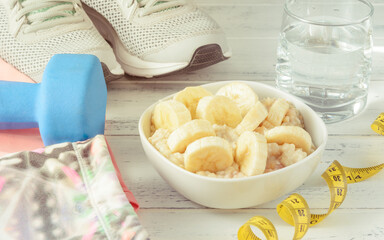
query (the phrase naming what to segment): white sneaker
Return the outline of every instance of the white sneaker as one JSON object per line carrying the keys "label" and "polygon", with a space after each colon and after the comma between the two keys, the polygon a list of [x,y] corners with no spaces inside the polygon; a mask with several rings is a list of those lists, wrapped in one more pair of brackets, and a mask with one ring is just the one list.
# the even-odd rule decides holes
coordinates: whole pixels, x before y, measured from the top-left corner
{"label": "white sneaker", "polygon": [[36,82],[40,82],[47,63],[54,54],[64,53],[85,54],[92,54],[97,56],[102,63],[106,81],[124,75],[124,72],[116,60],[112,49],[99,33],[90,20],[82,8],[80,0],[0,0],[0,57],[19,71],[25,74]]}
{"label": "white sneaker", "polygon": [[137,76],[152,77],[182,71],[196,70],[223,61],[231,56],[231,51],[228,46],[224,33],[215,21],[187,0],[82,0],[84,8],[99,31],[112,46],[116,56],[126,73]]}

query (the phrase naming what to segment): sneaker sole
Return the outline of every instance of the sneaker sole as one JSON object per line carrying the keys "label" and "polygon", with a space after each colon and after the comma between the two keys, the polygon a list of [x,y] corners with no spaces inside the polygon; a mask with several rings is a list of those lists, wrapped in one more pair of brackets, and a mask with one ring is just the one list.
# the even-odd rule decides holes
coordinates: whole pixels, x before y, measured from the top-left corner
{"label": "sneaker sole", "polygon": [[[210,44],[199,47],[195,51],[189,62],[173,63],[161,63],[145,61],[129,53],[120,40],[116,32],[112,26],[102,15],[92,8],[83,3],[83,7],[102,36],[109,42],[113,49],[117,59],[126,73],[130,75],[149,78],[165,76],[178,73],[193,71],[204,68],[228,59],[231,55],[231,51],[224,53],[218,44]],[[125,57],[126,61],[123,60],[123,54]]]}
{"label": "sneaker sole", "polygon": [[179,70],[174,71],[166,74],[158,75],[156,76],[159,77],[166,76],[172,74],[183,73],[198,70],[215,64],[225,60],[229,58],[229,57],[224,56],[224,55],[221,48],[218,44],[209,44],[200,47],[195,51],[193,55],[189,64],[185,67]]}

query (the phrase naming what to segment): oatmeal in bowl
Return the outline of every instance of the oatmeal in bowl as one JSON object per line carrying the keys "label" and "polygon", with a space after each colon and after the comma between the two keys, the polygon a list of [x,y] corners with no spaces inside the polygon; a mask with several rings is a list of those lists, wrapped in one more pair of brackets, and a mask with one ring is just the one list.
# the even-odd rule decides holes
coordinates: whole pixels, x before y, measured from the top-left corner
{"label": "oatmeal in bowl", "polygon": [[139,131],[143,147],[148,158],[159,173],[170,185],[187,198],[205,206],[219,208],[238,208],[254,206],[274,199],[298,187],[307,179],[317,166],[326,143],[327,133],[325,125],[315,112],[295,97],[264,84],[244,81],[233,81],[229,82],[218,82],[200,86],[188,87],[155,103],[144,112],[139,121]]}
{"label": "oatmeal in bowl", "polygon": [[151,136],[147,139],[162,155],[178,166],[189,171],[203,176],[223,178],[238,178],[257,175],[277,170],[300,161],[315,150],[310,136],[305,130],[303,117],[293,104],[282,98],[260,98],[250,86],[242,82],[235,82],[224,85],[215,94],[200,86],[188,87],[174,95],[172,100],[163,101],[157,104],[153,113],[151,123]]}

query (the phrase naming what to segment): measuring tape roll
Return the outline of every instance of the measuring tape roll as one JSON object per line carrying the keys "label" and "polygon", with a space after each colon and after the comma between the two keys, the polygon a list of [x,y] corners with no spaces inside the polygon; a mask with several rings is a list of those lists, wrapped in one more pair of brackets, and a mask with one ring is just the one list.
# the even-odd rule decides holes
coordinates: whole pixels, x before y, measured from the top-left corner
{"label": "measuring tape roll", "polygon": [[[305,199],[299,194],[293,194],[278,204],[276,210],[280,217],[286,222],[295,227],[294,240],[302,239],[309,227],[317,224],[323,220],[343,203],[346,196],[348,183],[349,184],[360,182],[365,180],[379,172],[384,168],[384,163],[382,164],[366,168],[351,168],[342,166],[336,159],[322,174],[322,178],[326,181],[330,191],[331,199],[329,208],[327,213],[321,214],[311,214],[309,207]],[[248,220],[238,231],[238,240],[262,240],[254,234],[250,226],[256,227],[262,231],[267,240],[277,240],[278,238],[277,232],[273,224],[266,218],[262,216],[255,216]],[[376,132],[384,136],[384,113],[381,113],[377,119],[372,123],[371,128]]]}

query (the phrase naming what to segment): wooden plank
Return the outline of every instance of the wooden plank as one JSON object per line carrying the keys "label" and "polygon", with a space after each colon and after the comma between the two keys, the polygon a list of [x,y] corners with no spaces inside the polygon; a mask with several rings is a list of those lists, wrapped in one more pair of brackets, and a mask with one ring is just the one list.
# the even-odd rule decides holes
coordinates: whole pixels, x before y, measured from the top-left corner
{"label": "wooden plank", "polygon": [[[209,14],[221,26],[228,37],[233,38],[277,38],[280,30],[283,12],[283,4],[263,5],[264,4],[238,4],[233,2],[228,4],[201,5],[200,8]],[[384,14],[383,16],[384,8],[384,4],[377,4],[375,7],[375,12],[373,16],[373,33],[376,38],[384,38]]]}
{"label": "wooden plank", "polygon": [[[157,78],[149,79],[127,76],[119,82],[125,82],[128,80],[144,82],[151,81],[157,81],[161,83],[165,81],[186,81],[190,82],[199,81],[213,81],[232,80],[236,79],[258,81],[275,81],[275,67],[277,60],[276,55],[277,43],[277,39],[235,39],[229,38],[228,41],[232,49],[233,54],[231,58],[227,60],[214,65],[207,68],[185,74],[180,74]],[[372,60],[373,64],[372,68],[372,81],[383,81],[384,69],[382,66],[382,62],[384,62],[384,39],[375,39],[374,44]]]}
{"label": "wooden plank", "polygon": [[[265,210],[225,210],[227,211],[210,209],[202,210],[146,210],[144,209],[139,211],[139,216],[140,220],[149,233],[152,239],[161,240],[210,240],[214,239],[227,240],[237,239],[237,232],[240,226],[244,224],[248,219],[256,215],[266,216],[274,224],[278,233],[279,239],[285,240],[292,239],[294,228],[279,218],[275,209]],[[354,239],[375,240],[384,238],[384,228],[382,223],[384,222],[384,210],[380,209],[359,209],[349,210],[339,209],[321,223],[309,229],[304,239],[319,240],[328,239],[347,240]],[[261,239],[265,239],[259,231],[255,231]]]}
{"label": "wooden plank", "polygon": [[[160,99],[170,94],[177,92],[187,86],[202,84],[206,82],[187,82],[183,81],[175,82],[145,81],[138,82],[128,81],[118,81],[110,84],[109,87],[106,128],[106,135],[138,135],[137,125],[141,114],[146,108]],[[372,81],[370,89],[368,104],[364,114],[361,114],[349,120],[340,123],[328,125],[329,132],[333,135],[347,134],[348,135],[376,135],[369,126],[383,109],[384,97],[384,83]],[[273,82],[268,81],[263,83],[273,85]]]}
{"label": "wooden plank", "polygon": [[[285,1],[283,0],[235,0],[237,1],[229,0],[193,0],[193,2],[194,2],[200,6],[209,5],[257,5],[255,6],[264,5],[283,5]],[[370,0],[371,3],[375,6],[379,5],[380,4],[384,4],[384,0]],[[347,2],[351,0],[338,0],[338,2],[342,2],[343,1]],[[329,0],[327,1],[334,2],[333,0]]]}
{"label": "wooden plank", "polygon": [[[139,138],[134,136],[107,136],[108,141],[116,158],[124,180],[139,202],[144,209],[151,208],[175,208],[179,209],[183,208],[192,209],[203,207],[188,200],[171,188],[157,173],[150,163],[142,149]],[[337,136],[330,137],[320,164],[314,173],[305,184],[298,188],[295,192],[303,195],[307,200],[310,207],[315,208],[328,208],[329,204],[329,191],[325,181],[321,177],[322,172],[330,165],[333,160],[337,160],[343,165],[349,167],[367,167],[379,164],[384,162],[384,149],[384,137],[379,136],[375,137],[358,137]],[[384,171],[379,173],[375,176],[361,183],[349,185],[348,194],[344,203],[340,208],[377,208],[384,209],[384,202],[377,199],[384,199],[384,191],[380,191],[384,186]],[[272,202],[255,207],[264,209],[275,208],[287,195]]]}

